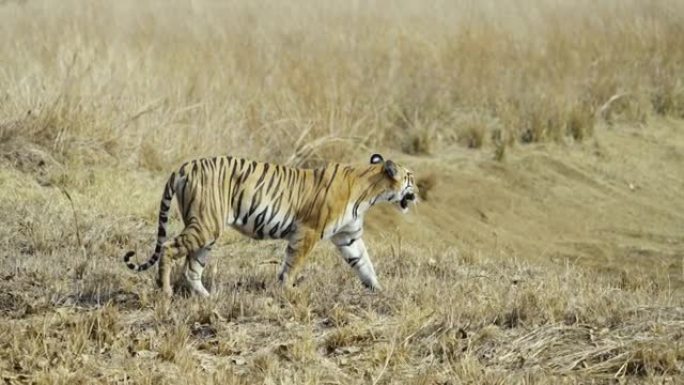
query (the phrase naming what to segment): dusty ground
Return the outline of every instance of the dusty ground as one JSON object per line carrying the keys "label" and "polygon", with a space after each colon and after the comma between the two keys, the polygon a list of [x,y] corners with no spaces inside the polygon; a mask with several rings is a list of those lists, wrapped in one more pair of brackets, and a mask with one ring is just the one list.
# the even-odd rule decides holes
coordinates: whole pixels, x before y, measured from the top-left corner
{"label": "dusty ground", "polygon": [[541,144],[513,149],[505,163],[488,160],[489,154],[456,149],[447,156],[426,161],[416,160],[423,174],[434,170],[440,182],[433,199],[441,203],[420,207],[419,218],[428,217],[434,231],[449,243],[455,242],[492,253],[502,253],[536,261],[551,261],[560,265],[567,262],[600,270],[651,272],[669,272],[670,286],[681,287],[683,283],[682,260],[684,256],[684,201],[681,193],[684,187],[684,145],[681,122],[660,120],[646,126],[603,127],[597,131],[593,139],[584,145]]}
{"label": "dusty ground", "polygon": [[433,175],[435,182],[425,201],[404,217],[391,208],[377,209],[368,216],[368,243],[385,291],[377,294],[366,293],[328,245],[319,246],[298,287],[284,293],[276,286],[275,273],[284,244],[269,241],[255,242],[229,232],[216,250],[207,282],[216,295],[207,301],[184,297],[182,290],[169,302],[154,290],[153,273],[132,274],[120,261],[125,249],[151,250],[162,175],[108,168],[74,172],[69,183],[75,211],[63,192],[47,182],[63,172],[38,148],[10,151],[20,143],[5,143],[0,179],[6,223],[0,234],[3,248],[0,276],[0,370],[5,383],[39,382],[64,383],[120,382],[127,383],[209,382],[324,383],[573,383],[577,381],[680,382],[684,369],[682,279],[684,204],[682,197],[684,140],[681,122],[659,120],[647,127],[602,127],[591,142],[583,145],[543,144],[511,148],[503,162],[492,161],[489,153],[457,147],[440,157],[398,157],[422,175]]}

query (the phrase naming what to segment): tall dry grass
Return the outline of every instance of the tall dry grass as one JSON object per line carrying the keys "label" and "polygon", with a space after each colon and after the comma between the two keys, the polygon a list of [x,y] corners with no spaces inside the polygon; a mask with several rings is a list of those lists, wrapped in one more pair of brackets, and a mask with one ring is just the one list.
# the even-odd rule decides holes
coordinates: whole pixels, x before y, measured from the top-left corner
{"label": "tall dry grass", "polygon": [[591,135],[596,118],[642,122],[653,114],[684,117],[684,3],[676,0],[620,0],[560,2],[553,0],[530,0],[522,2],[466,1],[283,2],[277,1],[57,1],[4,1],[0,6],[0,139],[6,143],[21,137],[53,153],[58,160],[117,163],[157,170],[194,155],[224,153],[303,163],[323,156],[343,161],[357,157],[354,149],[385,148],[413,153],[431,153],[458,142],[471,147],[571,138],[579,140]]}

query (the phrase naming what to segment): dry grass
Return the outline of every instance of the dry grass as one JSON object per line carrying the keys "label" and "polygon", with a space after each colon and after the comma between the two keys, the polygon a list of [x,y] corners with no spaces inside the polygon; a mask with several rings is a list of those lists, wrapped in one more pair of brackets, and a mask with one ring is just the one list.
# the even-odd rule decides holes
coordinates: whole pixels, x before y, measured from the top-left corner
{"label": "dry grass", "polygon": [[[86,250],[101,257],[91,260],[81,254],[68,226],[52,226],[42,217],[70,218],[67,203],[42,206],[34,202],[40,213],[21,212],[28,222],[47,227],[23,232],[18,224],[9,228],[15,235],[11,246],[28,245],[3,261],[0,304],[4,315],[0,333],[0,368],[6,381],[85,383],[127,380],[134,383],[176,382],[181,375],[191,383],[281,383],[375,383],[539,383],[621,379],[656,383],[683,374],[684,350],[681,345],[684,313],[681,297],[662,287],[647,275],[624,277],[562,267],[543,267],[516,260],[503,261],[478,255],[478,251],[439,247],[411,246],[392,235],[387,239],[373,237],[372,245],[385,290],[376,296],[366,293],[329,248],[320,248],[301,285],[285,293],[275,285],[275,267],[264,263],[282,250],[277,243],[246,241],[234,235],[216,254],[217,270],[205,279],[217,296],[208,300],[178,296],[171,302],[152,291],[152,275],[125,272],[117,255],[116,237],[132,234],[138,242],[146,242],[149,231],[135,231],[134,219],[112,225],[95,218],[98,212],[82,210]],[[110,235],[99,244],[94,238],[103,233]],[[83,263],[89,264],[82,272],[76,268]]]}
{"label": "dry grass", "polygon": [[[683,229],[684,151],[684,2],[672,0],[581,1],[565,4],[554,0],[397,2],[161,1],[24,1],[0,1],[0,197],[0,355],[0,377],[6,383],[414,383],[418,384],[599,383],[679,383],[684,374]],[[302,165],[318,164],[323,160],[359,161],[378,148],[416,169],[426,194],[415,213],[405,216],[380,208],[367,221],[368,242],[385,291],[371,295],[364,291],[330,248],[319,246],[300,286],[286,293],[275,286],[275,264],[284,246],[276,242],[257,243],[228,233],[215,253],[205,282],[216,294],[209,300],[185,297],[182,287],[171,302],[154,291],[153,274],[132,274],[119,259],[130,246],[150,251],[163,181],[173,165],[193,156],[226,153]]]}
{"label": "dry grass", "polygon": [[166,2],[60,2],[31,0],[0,5],[3,60],[0,76],[0,120],[16,121],[24,135],[53,149],[58,158],[124,163],[159,171],[189,156],[229,152],[283,161],[316,138],[329,137],[307,154],[314,159],[354,159],[354,148],[383,146],[412,153],[437,153],[455,141],[476,148],[502,139],[505,143],[588,138],[592,133],[597,117],[613,122],[643,122],[651,115],[684,116],[684,47],[684,5],[676,0],[579,1],[568,5],[548,0],[503,5],[499,1],[422,3],[415,1],[362,3],[306,1],[295,5],[275,1],[241,2],[178,1]]}

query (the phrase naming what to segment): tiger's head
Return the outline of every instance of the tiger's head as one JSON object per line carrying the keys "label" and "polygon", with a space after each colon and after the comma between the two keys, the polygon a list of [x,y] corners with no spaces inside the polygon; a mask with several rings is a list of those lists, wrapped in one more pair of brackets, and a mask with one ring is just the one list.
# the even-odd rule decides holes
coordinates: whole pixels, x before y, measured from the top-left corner
{"label": "tiger's head", "polygon": [[415,184],[413,173],[407,169],[390,160],[386,160],[379,154],[373,154],[370,159],[371,165],[376,165],[378,169],[378,173],[384,177],[381,184],[382,188],[375,201],[386,201],[393,204],[403,213],[407,213],[409,204],[416,201],[419,192],[418,188]]}

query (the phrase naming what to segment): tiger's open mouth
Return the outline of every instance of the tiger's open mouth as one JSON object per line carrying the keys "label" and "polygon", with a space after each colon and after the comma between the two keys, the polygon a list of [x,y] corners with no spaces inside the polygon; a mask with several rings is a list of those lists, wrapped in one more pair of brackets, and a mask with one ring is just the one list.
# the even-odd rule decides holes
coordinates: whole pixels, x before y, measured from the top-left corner
{"label": "tiger's open mouth", "polygon": [[400,203],[400,207],[405,210],[408,207],[409,203],[415,200],[415,194],[411,193],[407,193],[409,194],[404,195],[401,200]]}

